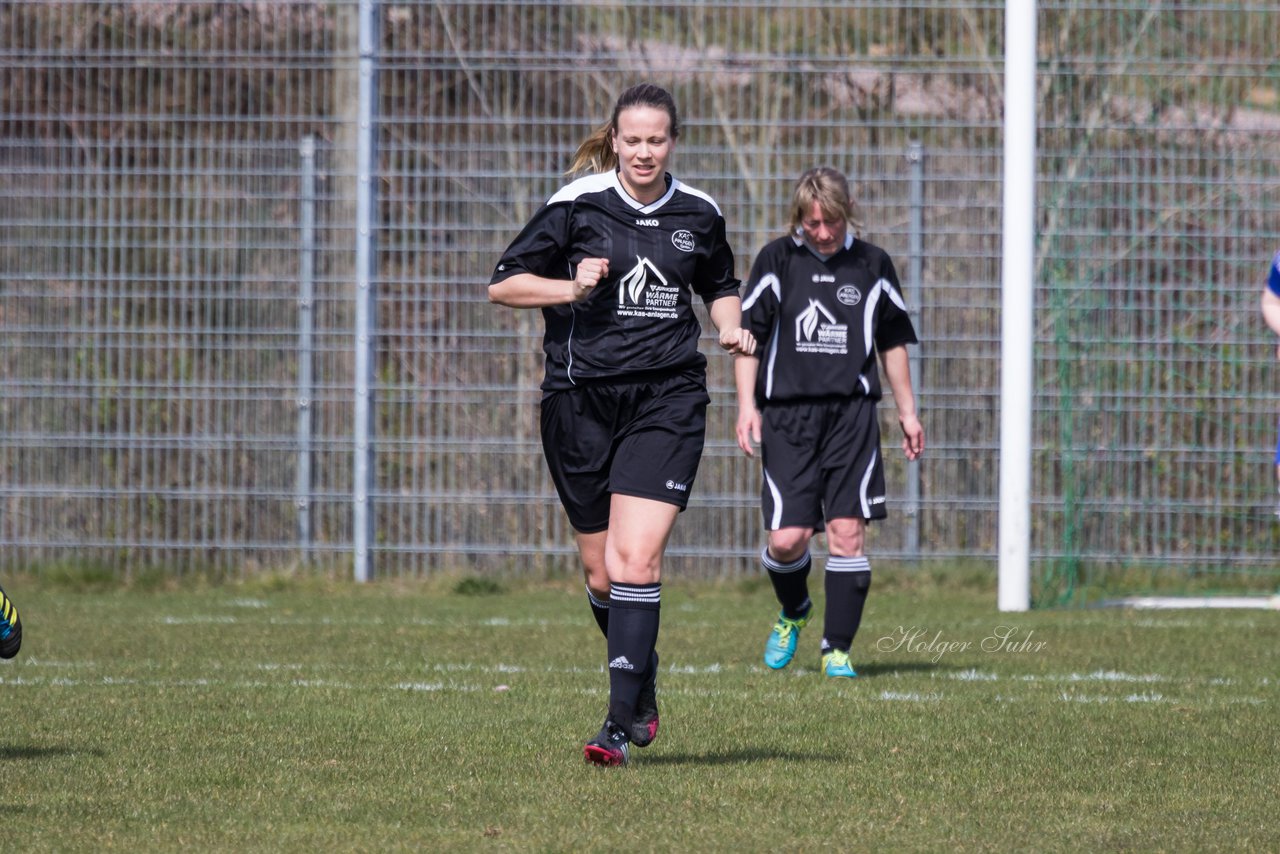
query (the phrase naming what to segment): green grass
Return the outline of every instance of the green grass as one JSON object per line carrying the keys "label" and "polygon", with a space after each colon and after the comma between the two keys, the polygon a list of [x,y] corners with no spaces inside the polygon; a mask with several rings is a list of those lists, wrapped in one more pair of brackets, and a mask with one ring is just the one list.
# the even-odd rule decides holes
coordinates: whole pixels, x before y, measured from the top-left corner
{"label": "green grass", "polygon": [[[580,746],[600,726],[606,697],[603,647],[580,586],[461,583],[347,585],[295,582],[123,590],[8,577],[4,585],[22,610],[26,638],[19,658],[0,665],[5,731],[0,740],[0,815],[9,845],[20,851],[389,850],[543,851],[1084,850],[1278,850],[1280,827],[1274,820],[1280,614],[1273,612],[994,611],[994,593],[972,574],[880,573],[854,653],[860,679],[826,684],[816,671],[819,630],[806,629],[797,661],[785,672],[766,671],[758,660],[775,608],[766,585],[665,581],[662,633],[661,734],[626,770],[585,767]],[[1019,649],[982,649],[1008,626]]]}

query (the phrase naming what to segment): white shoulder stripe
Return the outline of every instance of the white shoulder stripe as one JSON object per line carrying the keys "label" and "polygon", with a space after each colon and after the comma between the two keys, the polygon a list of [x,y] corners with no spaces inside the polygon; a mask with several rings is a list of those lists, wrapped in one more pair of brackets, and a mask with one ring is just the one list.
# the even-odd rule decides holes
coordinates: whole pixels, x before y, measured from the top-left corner
{"label": "white shoulder stripe", "polygon": [[673,184],[672,189],[690,194],[702,199],[711,205],[719,216],[723,215],[718,205],[712,197],[706,193],[680,181],[673,177]]}
{"label": "white shoulder stripe", "polygon": [[616,184],[615,173],[611,171],[581,177],[561,188],[548,199],[547,205],[572,201],[585,194],[606,190]]}
{"label": "white shoulder stripe", "polygon": [[882,278],[876,283],[882,286],[896,306],[905,312],[907,309],[904,299],[898,289],[893,286],[887,279]]}
{"label": "white shoulder stripe", "polygon": [[873,337],[876,318],[875,309],[880,298],[887,288],[891,290],[886,279],[881,278],[875,284],[865,299],[863,318],[864,327],[863,332],[863,339],[865,350],[865,355],[869,356],[874,345]]}
{"label": "white shoulder stripe", "polygon": [[768,289],[773,291],[775,297],[780,303],[781,299],[780,290],[780,281],[777,275],[770,273],[761,278],[761,279],[743,302],[741,307],[743,311],[748,310],[756,301],[763,292]]}

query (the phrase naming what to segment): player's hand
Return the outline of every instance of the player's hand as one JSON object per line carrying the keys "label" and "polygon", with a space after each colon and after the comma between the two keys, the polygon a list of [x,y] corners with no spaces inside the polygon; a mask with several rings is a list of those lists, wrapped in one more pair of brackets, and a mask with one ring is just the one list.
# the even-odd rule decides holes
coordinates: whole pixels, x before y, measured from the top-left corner
{"label": "player's hand", "polygon": [[719,344],[725,350],[734,355],[751,355],[755,352],[757,344],[755,338],[749,330],[740,327],[729,329],[721,330],[719,334]]}
{"label": "player's hand", "polygon": [[925,446],[924,430],[917,416],[913,415],[905,416],[900,415],[898,419],[904,435],[902,445],[904,452],[908,459],[913,461],[919,458],[923,453]]}
{"label": "player's hand", "polygon": [[761,440],[761,415],[756,407],[752,406],[748,408],[740,408],[736,426],[736,436],[739,447],[750,457],[755,457],[755,447],[759,445]]}
{"label": "player's hand", "polygon": [[609,261],[604,258],[584,258],[578,263],[572,283],[573,302],[577,302],[587,298],[598,283],[608,275]]}

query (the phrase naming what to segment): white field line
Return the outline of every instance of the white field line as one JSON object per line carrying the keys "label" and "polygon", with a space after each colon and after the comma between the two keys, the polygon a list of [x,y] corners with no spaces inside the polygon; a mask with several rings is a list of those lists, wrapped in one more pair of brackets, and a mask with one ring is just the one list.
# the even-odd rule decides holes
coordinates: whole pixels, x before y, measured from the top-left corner
{"label": "white field line", "polygon": [[[1167,683],[1191,685],[1231,686],[1242,684],[1242,680],[1223,677],[1194,678],[1172,676],[1156,673],[1135,674],[1122,671],[1099,669],[1087,673],[1075,672],[1052,674],[1004,674],[970,668],[956,672],[931,674],[929,678],[965,682],[1082,683],[1148,684]],[[591,674],[606,672],[604,664],[586,667],[549,665],[533,667],[511,663],[439,662],[424,661],[421,666],[425,669],[443,673],[465,672],[507,674],[530,673]],[[664,665],[660,673],[671,676],[728,675],[738,673],[771,673],[781,677],[792,675],[803,678],[817,673],[818,669],[797,665],[781,672],[769,670],[755,663],[714,663],[699,665]],[[92,670],[104,667],[103,663],[91,659],[74,661],[25,657],[0,664],[0,680],[6,670]],[[286,671],[303,671],[309,668],[320,668],[326,671],[368,672],[368,668],[329,663],[317,664],[275,661],[235,663],[243,667],[265,672]],[[847,684],[864,684],[871,681],[918,678],[920,674],[892,669]],[[134,667],[168,669],[173,665],[169,660],[132,660]],[[1252,684],[1258,687],[1271,688],[1280,686],[1280,679],[1262,675]]]}
{"label": "white field line", "polygon": [[[424,665],[424,670],[444,677],[424,680],[402,679],[379,685],[329,678],[307,678],[304,672],[316,667],[332,674],[333,666],[282,662],[247,662],[242,666],[262,674],[279,674],[279,680],[220,678],[150,679],[109,674],[69,676],[67,671],[96,671],[103,668],[96,662],[43,661],[30,658],[0,667],[0,685],[56,688],[109,687],[177,688],[249,690],[310,689],[350,691],[391,690],[418,693],[471,693],[519,690],[522,675],[543,673],[602,676],[605,667],[528,667],[503,663],[439,662]],[[1192,688],[1198,685],[1241,688],[1237,679],[1179,679],[1159,674],[1133,674],[1105,669],[1084,673],[1002,675],[973,669],[936,677],[976,685],[997,683],[1057,685],[1056,699],[1070,704],[1225,705],[1261,705],[1271,700],[1245,695],[1209,696],[1190,702],[1154,690],[1130,691],[1113,694],[1087,692],[1086,687],[1159,685],[1177,688]],[[726,688],[714,677],[764,670],[757,665],[701,664],[663,667],[664,691],[687,696],[724,696]],[[886,679],[902,679],[902,673],[893,673],[841,683],[838,697],[861,696],[883,702],[939,703],[981,696],[966,692],[920,691],[887,689],[873,690]],[[993,699],[1002,703],[1022,703],[1033,697],[1000,691]],[[604,680],[597,686],[576,688],[578,693],[597,697],[608,688]],[[1269,677],[1260,678],[1252,687],[1270,689],[1280,683]],[[795,678],[817,678],[817,671],[793,668]],[[480,684],[487,677],[501,677],[502,684]],[[734,687],[735,696],[750,693]],[[160,669],[160,662],[148,665]]]}

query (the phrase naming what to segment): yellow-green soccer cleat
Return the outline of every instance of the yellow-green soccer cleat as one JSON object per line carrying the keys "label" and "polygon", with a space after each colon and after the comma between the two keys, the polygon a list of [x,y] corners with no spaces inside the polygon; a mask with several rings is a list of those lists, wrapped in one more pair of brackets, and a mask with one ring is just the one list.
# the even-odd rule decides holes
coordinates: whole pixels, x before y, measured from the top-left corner
{"label": "yellow-green soccer cleat", "polygon": [[848,652],[842,650],[834,649],[822,656],[822,664],[824,675],[828,677],[836,677],[853,678],[857,676],[856,671],[850,665]]}
{"label": "yellow-green soccer cleat", "polygon": [[0,659],[10,659],[16,656],[20,649],[22,629],[21,622],[17,608],[0,587]]}
{"label": "yellow-green soccer cleat", "polygon": [[797,619],[786,618],[780,611],[777,623],[776,622],[767,641],[764,656],[764,664],[773,669],[783,669],[792,659],[796,651],[800,631],[808,622],[812,613],[810,608],[810,612]]}

